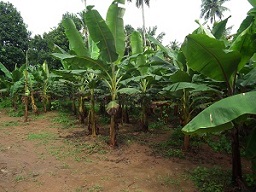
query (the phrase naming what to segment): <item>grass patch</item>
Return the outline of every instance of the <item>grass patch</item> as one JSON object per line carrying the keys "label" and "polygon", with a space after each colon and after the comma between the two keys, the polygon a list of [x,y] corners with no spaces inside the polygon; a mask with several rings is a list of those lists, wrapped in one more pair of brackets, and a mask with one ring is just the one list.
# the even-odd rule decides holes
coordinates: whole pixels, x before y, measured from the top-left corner
{"label": "grass patch", "polygon": [[103,187],[99,185],[95,185],[87,189],[88,192],[102,192],[103,191]]}
{"label": "grass patch", "polygon": [[[184,142],[184,135],[181,130],[181,128],[176,128],[172,130],[174,131],[173,132],[168,140],[158,143],[151,144],[151,146],[155,152],[165,157],[170,157],[185,158],[185,155],[182,149]],[[191,137],[190,140],[190,147],[194,148],[198,148],[202,142],[200,138],[196,137]]]}
{"label": "grass patch", "polygon": [[9,122],[4,122],[3,121],[2,126],[7,127],[18,126],[19,124],[19,122],[15,121],[7,121]]}
{"label": "grass patch", "polygon": [[197,188],[198,188],[199,192],[222,192],[227,190],[231,185],[231,172],[229,171],[221,170],[223,169],[217,167],[209,168],[202,167],[198,167],[192,171],[191,175],[191,179],[194,183]]}
{"label": "grass patch", "polygon": [[56,138],[57,136],[55,134],[51,133],[30,133],[28,136],[28,140],[52,140]]}

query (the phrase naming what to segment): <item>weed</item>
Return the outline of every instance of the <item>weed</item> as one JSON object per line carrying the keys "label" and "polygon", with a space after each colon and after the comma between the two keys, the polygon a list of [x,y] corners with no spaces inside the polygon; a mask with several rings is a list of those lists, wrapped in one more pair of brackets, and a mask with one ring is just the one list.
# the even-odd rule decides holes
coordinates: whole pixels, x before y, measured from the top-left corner
{"label": "weed", "polygon": [[56,138],[57,136],[55,134],[51,133],[29,133],[28,138],[28,140],[52,140]]}
{"label": "weed", "polygon": [[158,121],[154,122],[151,122],[149,125],[149,129],[154,130],[169,130],[168,126],[162,121]]}
{"label": "weed", "polygon": [[174,186],[172,185],[180,186],[180,182],[179,178],[175,177],[177,176],[173,177],[172,177],[168,174],[166,175],[159,175],[157,178],[158,182],[162,183],[161,184],[161,185],[168,186]]}
{"label": "weed", "polygon": [[231,140],[226,137],[227,136],[223,134],[221,135],[208,135],[210,136],[206,137],[206,141],[211,148],[216,152],[225,152],[229,154],[231,154],[232,149],[231,148]]}
{"label": "weed", "polygon": [[10,117],[22,117],[24,114],[24,110],[20,107],[16,110],[12,108],[9,109],[8,114]]}
{"label": "weed", "polygon": [[18,126],[19,123],[16,121],[10,121],[8,122],[4,122],[3,121],[2,126],[7,127],[14,126]]}
{"label": "weed", "polygon": [[230,171],[225,171],[217,167],[210,168],[200,167],[196,167],[191,174],[191,179],[197,187],[198,188],[200,192],[220,192],[225,191],[226,188],[231,185],[231,179],[230,181],[231,175]]}
{"label": "weed", "polygon": [[23,175],[16,175],[15,180],[16,182],[20,182],[26,179],[25,178]]}
{"label": "weed", "polygon": [[69,114],[68,113],[60,112],[57,117],[53,118],[52,122],[57,124],[61,124],[63,129],[70,128],[72,128],[74,125],[75,124],[75,120],[71,118]]}
{"label": "weed", "polygon": [[61,169],[69,169],[70,167],[67,163],[63,163],[63,166],[62,164]]}
{"label": "weed", "polygon": [[256,174],[252,174],[254,173],[250,174],[245,174],[244,177],[246,182],[249,188],[250,187],[256,187]]}
{"label": "weed", "polygon": [[1,99],[0,102],[0,109],[3,109],[12,107],[12,103],[10,99]]}
{"label": "weed", "polygon": [[87,189],[88,191],[89,192],[102,192],[103,191],[103,187],[102,187],[99,185],[95,185]]}

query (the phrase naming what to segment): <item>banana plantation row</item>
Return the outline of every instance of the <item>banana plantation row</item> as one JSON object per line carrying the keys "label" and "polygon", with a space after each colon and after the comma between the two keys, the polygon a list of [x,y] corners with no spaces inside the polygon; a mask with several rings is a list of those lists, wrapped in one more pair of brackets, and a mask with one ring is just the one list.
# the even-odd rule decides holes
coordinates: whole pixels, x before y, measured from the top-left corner
{"label": "banana plantation row", "polygon": [[[141,130],[148,131],[148,112],[151,106],[160,106],[177,107],[184,133],[184,148],[188,149],[190,136],[194,134],[202,135],[211,132],[218,132],[227,131],[231,134],[232,142],[232,181],[241,188],[243,181],[239,142],[240,132],[246,125],[248,132],[247,156],[252,160],[253,169],[256,170],[256,151],[255,147],[256,135],[255,123],[256,105],[256,93],[255,89],[256,77],[256,2],[251,0],[252,8],[236,33],[229,39],[225,38],[226,25],[229,18],[214,24],[211,30],[198,23],[199,27],[187,36],[180,49],[173,50],[164,46],[152,36],[147,35],[145,46],[141,33],[134,31],[129,37],[129,44],[125,44],[126,38],[124,30],[123,17],[125,10],[119,5],[125,2],[120,0],[112,3],[108,10],[106,20],[90,5],[83,14],[83,19],[86,27],[83,33],[77,30],[73,21],[69,18],[64,19],[62,24],[65,29],[65,33],[69,41],[69,52],[64,51],[61,47],[55,45],[53,55],[61,60],[63,68],[59,70],[49,70],[47,62],[35,67],[28,65],[29,61],[21,67],[16,67],[14,71],[10,71],[1,63],[0,68],[5,75],[1,79],[1,88],[5,90],[2,94],[10,95],[14,106],[22,98],[25,108],[25,122],[27,120],[29,106],[31,106],[34,112],[38,113],[34,95],[39,95],[45,112],[49,109],[51,100],[62,99],[70,100],[74,111],[78,111],[79,118],[82,124],[88,117],[88,127],[93,137],[98,134],[95,107],[99,104],[104,108],[110,117],[110,143],[113,147],[117,145],[116,132],[118,114],[122,114],[123,120],[127,117],[128,108],[139,106],[140,114]],[[90,109],[85,112],[85,104],[88,100]]]}

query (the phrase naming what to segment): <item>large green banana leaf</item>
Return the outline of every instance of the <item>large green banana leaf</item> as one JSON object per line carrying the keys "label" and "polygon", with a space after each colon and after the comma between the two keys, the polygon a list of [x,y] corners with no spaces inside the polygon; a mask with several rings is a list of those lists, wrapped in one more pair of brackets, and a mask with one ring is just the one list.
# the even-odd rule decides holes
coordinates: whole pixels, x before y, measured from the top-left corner
{"label": "large green banana leaf", "polygon": [[256,114],[256,91],[251,91],[253,92],[248,92],[228,97],[221,100],[213,104],[204,110],[200,113],[194,118],[185,126],[182,129],[183,133],[191,135],[194,134],[198,134],[210,132],[222,131],[233,128],[233,121],[238,118],[244,115],[249,114]]}
{"label": "large green banana leaf", "polygon": [[113,35],[106,23],[97,10],[93,10],[93,6],[87,6],[87,11],[84,15],[84,19],[88,28],[89,32],[90,35],[92,39],[97,45],[100,50],[100,55],[102,60],[109,62],[115,62],[118,58],[118,54],[116,53],[115,40]]}
{"label": "large green banana leaf", "polygon": [[182,46],[182,50],[188,62],[188,66],[195,71],[196,71],[215,80],[229,82],[230,78],[236,71],[239,63],[241,59],[240,53],[237,51],[226,50],[224,42],[211,38],[206,35],[202,34],[192,34],[187,36],[185,41]]}
{"label": "large green banana leaf", "polygon": [[119,57],[118,61],[119,61],[123,58],[125,50],[125,38],[124,23],[123,18],[125,11],[125,9],[118,6],[120,5],[116,2],[113,2],[109,7],[107,14],[106,21],[107,24],[114,37],[115,42],[116,52],[117,52]]}
{"label": "large green banana leaf", "polygon": [[89,56],[89,54],[87,48],[85,47],[85,43],[82,37],[80,32],[77,30],[75,25],[72,19],[70,18],[65,18],[62,23],[63,27],[64,25],[65,33],[69,41],[69,49],[73,51],[79,56]]}

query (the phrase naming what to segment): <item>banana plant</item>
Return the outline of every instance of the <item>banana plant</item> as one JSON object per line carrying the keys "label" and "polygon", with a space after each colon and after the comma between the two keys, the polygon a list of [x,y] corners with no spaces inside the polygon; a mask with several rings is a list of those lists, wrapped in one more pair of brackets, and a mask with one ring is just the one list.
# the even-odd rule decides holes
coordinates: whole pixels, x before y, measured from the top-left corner
{"label": "banana plant", "polygon": [[143,41],[140,32],[135,31],[131,34],[130,39],[131,49],[131,53],[123,63],[122,67],[126,74],[122,83],[124,88],[120,89],[119,93],[123,94],[134,95],[139,95],[140,106],[141,110],[140,116],[141,130],[147,133],[148,129],[148,114],[150,109],[152,97],[155,96],[155,98],[160,89],[161,89],[158,82],[162,79],[161,69],[163,69],[166,64],[170,66],[168,62],[163,59],[159,53],[148,48],[144,51]]}
{"label": "banana plant", "polygon": [[[118,110],[119,106],[117,102],[117,95],[118,85],[122,77],[121,76],[118,69],[118,65],[121,61],[124,54],[125,46],[125,37],[123,20],[124,10],[125,9],[120,6],[125,4],[125,0],[116,0],[110,5],[108,10],[107,15],[106,21],[103,19],[97,10],[93,9],[93,6],[88,6],[87,10],[84,14],[84,20],[89,32],[89,40],[91,37],[92,42],[91,46],[89,45],[90,50],[94,50],[93,48],[97,47],[98,54],[94,55],[94,52],[88,51],[78,31],[74,27],[73,23],[68,18],[66,21],[66,33],[69,38],[71,48],[76,54],[58,53],[53,54],[59,58],[65,63],[72,63],[71,68],[73,66],[77,67],[81,69],[85,69],[100,70],[101,74],[98,76],[103,79],[106,84],[109,88],[110,93],[111,101],[107,106],[107,110],[111,117],[110,130],[110,145],[114,147],[117,145],[116,136],[116,127],[115,116]],[[72,39],[71,34],[76,34]],[[80,37],[76,39],[75,37]]]}
{"label": "banana plant", "polygon": [[21,91],[24,86],[24,79],[23,72],[25,69],[25,65],[22,65],[19,69],[16,65],[15,68],[12,72],[7,69],[1,62],[0,64],[0,70],[4,73],[5,77],[1,80],[5,88],[3,91],[8,93],[10,96],[12,100],[12,104],[14,109],[17,110],[17,104],[19,100],[19,95],[20,95],[22,91]]}
{"label": "banana plant", "polygon": [[232,140],[232,181],[241,188],[243,183],[239,142],[239,132],[240,122],[236,119],[247,114],[255,114],[255,92],[250,92],[237,94],[238,92],[236,82],[240,72],[253,56],[255,53],[256,48],[255,39],[256,32],[255,13],[256,7],[255,7],[249,11],[247,18],[242,23],[230,46],[226,46],[223,41],[208,36],[204,34],[192,34],[187,36],[182,48],[188,62],[188,66],[192,69],[214,80],[221,82],[225,82],[228,97],[221,100],[215,103],[200,113],[182,129],[185,134],[203,133],[217,131],[224,131],[232,128],[231,136]]}

